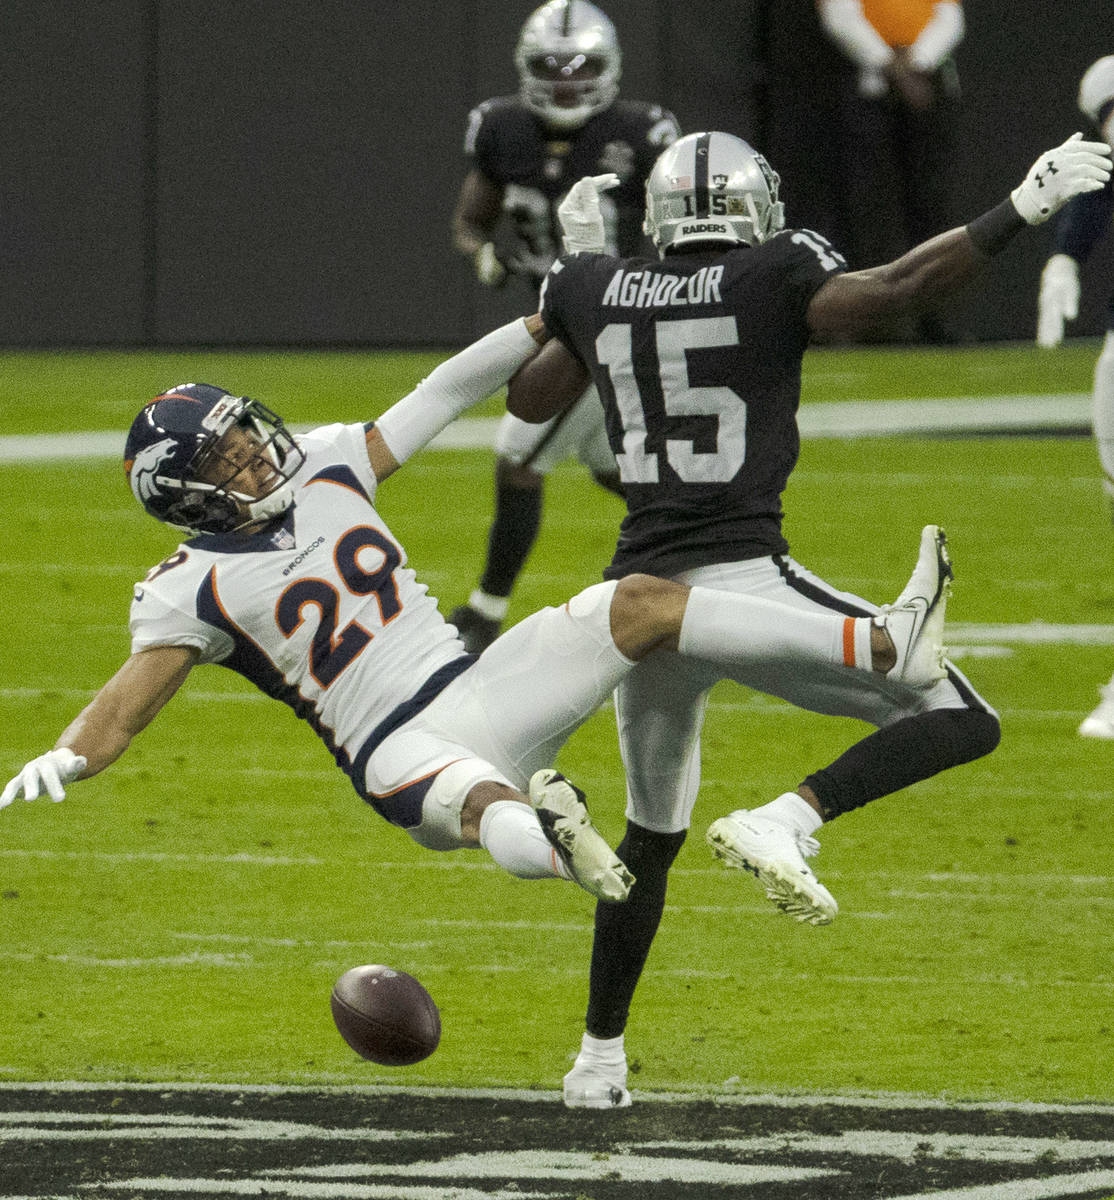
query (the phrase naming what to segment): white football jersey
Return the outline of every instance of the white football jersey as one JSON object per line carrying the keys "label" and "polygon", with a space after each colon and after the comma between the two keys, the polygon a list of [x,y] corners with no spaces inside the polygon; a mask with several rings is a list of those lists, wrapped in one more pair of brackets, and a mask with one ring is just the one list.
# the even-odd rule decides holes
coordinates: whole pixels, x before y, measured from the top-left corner
{"label": "white football jersey", "polygon": [[[163,645],[197,647],[203,662],[220,663],[244,675],[267,694],[288,704],[317,731],[348,773],[368,736],[398,705],[411,699],[435,671],[465,657],[463,646],[438,611],[437,604],[406,564],[406,553],[373,506],[377,483],[368,461],[364,426],[335,424],[297,437],[307,459],[293,481],[294,503],[280,527],[254,536],[204,535],[188,540],[136,585],[130,616],[132,652]],[[362,793],[363,778],[353,779]]]}

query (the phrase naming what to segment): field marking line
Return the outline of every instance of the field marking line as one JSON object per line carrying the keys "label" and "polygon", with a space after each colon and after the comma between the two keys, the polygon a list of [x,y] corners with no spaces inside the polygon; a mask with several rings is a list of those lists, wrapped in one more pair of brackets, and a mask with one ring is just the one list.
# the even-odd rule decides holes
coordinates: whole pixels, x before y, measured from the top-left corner
{"label": "field marking line", "polygon": [[[271,971],[279,967],[276,958],[257,959],[250,954],[195,953],[186,955],[115,958],[32,951],[0,951],[0,962],[56,964],[77,968],[142,971],[172,968],[200,968],[208,970]],[[775,969],[765,972],[763,979],[801,984],[821,983],[872,989],[895,987],[925,989],[938,981],[935,976],[899,975],[862,975]],[[1114,992],[1114,980],[1056,980],[1043,975],[1035,980],[1015,975],[968,975],[959,970],[955,977],[967,988],[990,988],[999,993],[1003,988],[1035,992],[1045,990],[1104,994]],[[450,965],[437,961],[423,961],[420,957],[411,960],[411,968],[423,977],[437,976],[445,972],[491,976],[528,974],[571,979],[584,978],[581,966],[549,966],[540,968],[535,964],[484,962]],[[657,968],[658,977],[726,982],[736,977],[735,971],[703,969],[689,967]],[[382,947],[394,953],[428,951],[439,948],[438,942],[368,941],[362,947],[368,951]],[[351,964],[346,956],[314,960],[313,967],[338,971]],[[584,927],[586,937],[591,927]]]}
{"label": "field marking line", "polygon": [[[335,866],[335,861],[312,857],[257,855],[244,852],[231,854],[196,854],[155,851],[106,851],[39,849],[20,847],[0,847],[0,858],[16,858],[82,861],[88,860],[118,863],[150,861],[191,864],[202,863],[259,866]],[[913,881],[967,885],[987,885],[996,889],[992,894],[962,893],[968,899],[995,899],[1002,895],[1001,886],[1012,884],[1025,887],[1025,895],[1031,896],[1033,887],[1045,886],[1054,892],[1053,898],[1063,895],[1065,886],[1106,888],[1114,884],[1113,875],[1077,875],[1051,872],[1014,874],[999,872],[985,874],[931,871],[918,874],[879,871],[871,873],[871,880],[899,879],[906,883]],[[492,861],[384,861],[375,862],[375,869],[421,872],[468,871],[494,872],[502,870]],[[725,869],[718,865],[674,868],[673,875],[725,877]],[[836,869],[825,873],[835,880],[849,877]],[[1076,903],[1089,898],[1076,895],[1070,898]],[[945,899],[949,893],[941,891],[938,895]]]}
{"label": "field marking line", "polygon": [[[888,400],[803,402],[797,416],[801,437],[838,439],[902,435],[971,433],[1038,432],[1073,430],[1088,432],[1091,428],[1091,394],[1074,392],[1070,393],[999,395]],[[6,435],[0,438],[0,465],[40,461],[121,457],[125,431],[77,431],[63,434]],[[464,418],[453,423],[427,446],[430,450],[493,449],[499,418]],[[291,426],[296,432],[313,427],[297,424]]]}
{"label": "field marking line", "polygon": [[998,1183],[911,1194],[891,1198],[891,1200],[1060,1200],[1064,1197],[1094,1192],[1101,1188],[1114,1187],[1114,1170],[1101,1170],[1085,1173],[1046,1176],[1038,1179],[1017,1179]]}
{"label": "field marking line", "polygon": [[[1093,1115],[1114,1117],[1114,1103],[1084,1102],[1076,1103],[994,1099],[984,1101],[920,1096],[909,1093],[867,1092],[840,1094],[796,1092],[792,1093],[722,1092],[718,1086],[709,1088],[635,1093],[641,1099],[666,1103],[701,1103],[714,1094],[718,1102],[739,1107],[773,1107],[793,1109],[834,1106],[858,1109],[887,1109],[1008,1113],[1040,1115]],[[293,1096],[324,1093],[344,1096],[351,1093],[372,1097],[413,1096],[448,1099],[458,1098],[552,1103],[556,1092],[552,1089],[456,1088],[436,1085],[352,1084],[341,1081],[334,1084],[255,1084],[190,1081],[38,1080],[0,1081],[0,1093],[37,1091],[82,1092],[242,1093],[246,1095]]]}

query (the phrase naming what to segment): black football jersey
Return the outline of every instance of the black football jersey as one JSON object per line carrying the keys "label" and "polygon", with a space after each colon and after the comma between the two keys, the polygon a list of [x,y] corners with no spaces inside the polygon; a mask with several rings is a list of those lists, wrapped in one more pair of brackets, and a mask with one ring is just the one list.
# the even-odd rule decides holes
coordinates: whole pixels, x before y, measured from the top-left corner
{"label": "black football jersey", "polygon": [[820,234],[788,229],[762,245],[719,252],[669,255],[662,261],[583,254],[560,258],[547,277],[542,295],[545,325],[590,369],[605,408],[609,441],[616,455],[628,508],[608,579],[639,571],[668,576],[693,567],[785,552],[788,548],[781,532],[781,495],[800,451],[797,423],[802,358],[809,339],[806,314],[810,299],[828,277],[846,268],[845,261]]}
{"label": "black football jersey", "polygon": [[653,104],[619,99],[578,129],[558,135],[527,109],[516,95],[487,100],[470,113],[465,140],[465,152],[470,164],[504,189],[505,228],[500,247],[517,271],[539,285],[561,249],[561,233],[555,209],[575,182],[585,176],[613,172],[621,179],[618,187],[600,196],[610,252],[631,255],[641,252],[645,180],[660,152],[680,134],[673,114]]}

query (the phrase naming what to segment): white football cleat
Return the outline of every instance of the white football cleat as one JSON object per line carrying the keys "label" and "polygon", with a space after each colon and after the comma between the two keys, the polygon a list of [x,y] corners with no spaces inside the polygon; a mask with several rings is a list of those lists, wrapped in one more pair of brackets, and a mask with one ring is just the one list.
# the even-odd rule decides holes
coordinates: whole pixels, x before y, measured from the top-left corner
{"label": "white football cleat", "polygon": [[584,1063],[579,1055],[573,1067],[563,1078],[563,1097],[565,1106],[569,1108],[605,1109],[628,1108],[632,1103],[632,1096],[626,1086],[627,1070],[625,1059],[622,1064]]}
{"label": "white football cleat", "polygon": [[714,854],[730,866],[747,871],[754,875],[776,907],[801,922],[817,925],[830,924],[839,911],[833,896],[818,880],[804,859],[819,852],[819,843],[813,838],[799,833],[786,824],[743,810],[737,810],[714,821],[707,831],[706,839]]}
{"label": "white football cleat", "polygon": [[592,824],[584,800],[584,794],[554,769],[546,768],[535,773],[530,780],[529,797],[545,834],[577,883],[597,899],[615,902],[625,901],[635,879]]}
{"label": "white football cleat", "polygon": [[1078,728],[1078,734],[1083,737],[1107,740],[1114,740],[1114,682],[1099,688],[1101,699],[1099,704],[1082,722]]}
{"label": "white football cleat", "polygon": [[942,642],[947,600],[953,576],[945,534],[937,525],[927,525],[922,530],[918,560],[908,583],[892,605],[885,605],[874,621],[888,632],[895,647],[898,660],[886,676],[916,687],[929,687],[946,676],[945,649]]}

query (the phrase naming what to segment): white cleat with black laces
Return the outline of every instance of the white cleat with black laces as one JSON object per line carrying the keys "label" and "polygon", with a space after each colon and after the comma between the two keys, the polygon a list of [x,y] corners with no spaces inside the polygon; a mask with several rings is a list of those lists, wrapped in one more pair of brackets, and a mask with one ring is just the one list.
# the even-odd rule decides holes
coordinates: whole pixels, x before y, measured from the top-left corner
{"label": "white cleat with black laces", "polygon": [[918,560],[910,580],[893,604],[883,606],[880,614],[874,618],[875,623],[886,630],[894,644],[897,660],[887,677],[922,689],[946,677],[946,652],[942,641],[947,604],[953,573],[944,532],[937,525],[927,525],[922,530]]}
{"label": "white cleat with black laces", "polygon": [[805,860],[819,851],[819,842],[778,821],[743,810],[737,810],[711,824],[705,837],[714,854],[730,866],[752,873],[763,888],[768,899],[780,910],[798,921],[815,925],[830,924],[838,912],[838,905],[828,889],[821,884]]}
{"label": "white cleat with black laces", "polygon": [[626,901],[635,879],[592,824],[584,800],[584,794],[554,769],[547,768],[534,773],[530,781],[529,796],[545,835],[575,881],[597,899],[614,902]]}

